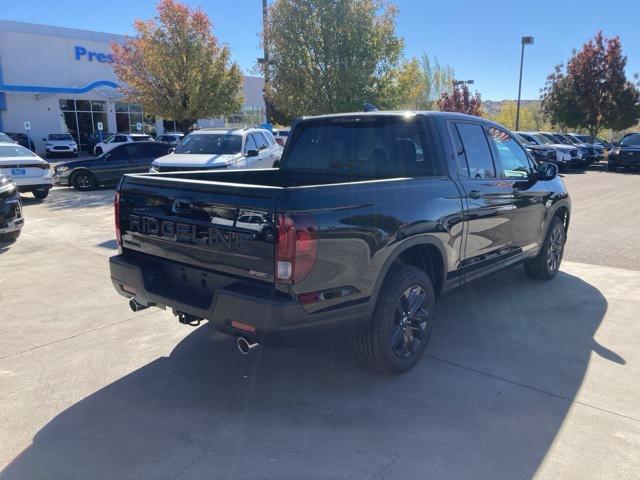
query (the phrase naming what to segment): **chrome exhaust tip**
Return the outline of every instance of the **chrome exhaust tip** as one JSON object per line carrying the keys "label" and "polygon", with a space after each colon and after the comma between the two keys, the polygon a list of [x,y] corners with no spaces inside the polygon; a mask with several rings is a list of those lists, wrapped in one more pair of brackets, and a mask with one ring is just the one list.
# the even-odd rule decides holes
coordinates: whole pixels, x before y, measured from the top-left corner
{"label": "chrome exhaust tip", "polygon": [[239,350],[242,354],[247,355],[253,350],[259,346],[259,343],[250,343],[246,338],[242,337],[238,337],[237,342],[237,346]]}
{"label": "chrome exhaust tip", "polygon": [[149,307],[140,303],[134,299],[130,299],[129,304],[130,307],[133,312],[137,312],[145,309]]}

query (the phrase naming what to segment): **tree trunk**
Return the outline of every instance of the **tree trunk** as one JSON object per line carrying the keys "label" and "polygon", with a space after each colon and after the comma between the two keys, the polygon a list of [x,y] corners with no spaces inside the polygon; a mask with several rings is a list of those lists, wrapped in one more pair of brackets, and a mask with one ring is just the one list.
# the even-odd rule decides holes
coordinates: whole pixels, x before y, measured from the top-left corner
{"label": "tree trunk", "polygon": [[178,123],[180,127],[180,131],[186,135],[190,133],[190,129],[194,122],[193,120],[189,119],[184,119],[180,121],[176,123]]}

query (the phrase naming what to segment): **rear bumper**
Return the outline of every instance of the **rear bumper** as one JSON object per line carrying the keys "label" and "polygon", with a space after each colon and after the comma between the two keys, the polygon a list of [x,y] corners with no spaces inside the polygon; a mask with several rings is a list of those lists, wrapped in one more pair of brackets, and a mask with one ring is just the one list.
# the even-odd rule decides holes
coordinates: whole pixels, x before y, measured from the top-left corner
{"label": "rear bumper", "polygon": [[[301,304],[267,284],[256,281],[241,279],[173,262],[144,254],[120,255],[110,257],[111,280],[117,292],[124,297],[133,298],[145,305],[165,307],[208,320],[221,332],[235,336],[244,336],[257,342],[278,346],[290,346],[306,344],[348,334],[355,334],[368,316],[367,303],[311,314],[307,313]],[[255,328],[253,332],[234,327],[233,321]]]}
{"label": "rear bumper", "polygon": [[640,154],[637,158],[633,157],[627,157],[625,156],[621,157],[617,155],[610,155],[608,159],[608,163],[617,166],[637,168],[640,168]]}

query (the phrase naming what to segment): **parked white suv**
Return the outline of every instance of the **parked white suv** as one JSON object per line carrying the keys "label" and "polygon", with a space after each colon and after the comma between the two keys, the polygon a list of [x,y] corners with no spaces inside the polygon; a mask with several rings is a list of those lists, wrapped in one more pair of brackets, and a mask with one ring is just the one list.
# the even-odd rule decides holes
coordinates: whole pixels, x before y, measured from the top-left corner
{"label": "parked white suv", "polygon": [[5,142],[0,142],[0,173],[8,177],[12,178],[21,193],[32,192],[35,198],[40,199],[46,198],[53,183],[53,171],[50,164],[28,149],[18,144]]}
{"label": "parked white suv", "polygon": [[97,143],[93,152],[96,156],[105,153],[122,144],[127,143],[145,141],[153,141],[153,139],[150,135],[133,133],[117,133],[105,141]]}
{"label": "parked white suv", "polygon": [[254,168],[271,168],[276,160],[279,160],[282,154],[282,147],[277,144],[272,134],[268,130],[257,128],[233,129],[222,129],[216,128],[199,130],[189,134],[182,140],[173,153],[156,159],[152,165],[151,172],[158,172],[205,169]]}
{"label": "parked white suv", "polygon": [[56,155],[62,155],[67,156],[71,155],[77,157],[79,152],[78,149],[78,145],[70,133],[59,133],[57,134],[50,134],[45,138],[41,139],[45,142],[45,157],[47,158]]}

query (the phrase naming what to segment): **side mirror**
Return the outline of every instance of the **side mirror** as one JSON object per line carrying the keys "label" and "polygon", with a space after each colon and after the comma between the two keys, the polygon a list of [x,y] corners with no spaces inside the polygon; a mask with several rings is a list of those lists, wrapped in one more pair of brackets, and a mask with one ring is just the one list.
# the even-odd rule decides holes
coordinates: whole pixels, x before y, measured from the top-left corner
{"label": "side mirror", "polygon": [[280,159],[276,160],[275,160],[272,166],[272,168],[279,168],[280,166]]}
{"label": "side mirror", "polygon": [[558,166],[556,164],[545,162],[543,162],[538,165],[538,179],[540,180],[547,181],[556,178],[559,172]]}
{"label": "side mirror", "polygon": [[256,157],[259,155],[259,151],[255,149],[251,149],[247,151],[245,155],[247,157]]}

